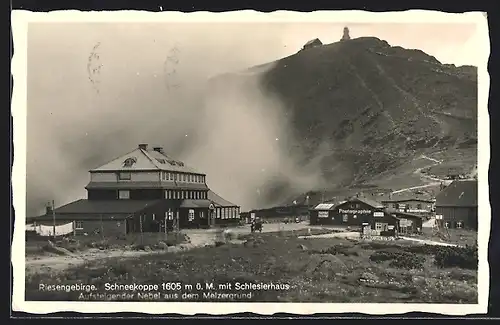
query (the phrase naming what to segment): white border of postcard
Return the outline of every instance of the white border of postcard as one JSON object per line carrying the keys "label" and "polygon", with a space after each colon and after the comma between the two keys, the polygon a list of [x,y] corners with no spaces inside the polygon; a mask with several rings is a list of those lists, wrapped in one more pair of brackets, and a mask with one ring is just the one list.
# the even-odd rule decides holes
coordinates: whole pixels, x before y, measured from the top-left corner
{"label": "white border of postcard", "polygon": [[[199,313],[218,315],[242,312],[250,312],[267,315],[278,313],[303,314],[357,312],[369,314],[399,314],[415,311],[454,315],[462,315],[487,312],[489,289],[489,267],[487,259],[491,212],[489,200],[488,178],[489,154],[489,117],[487,108],[489,89],[489,76],[487,67],[490,51],[490,44],[486,14],[478,12],[453,14],[434,11],[416,10],[401,12],[374,13],[362,11],[319,11],[307,13],[284,11],[264,13],[249,10],[220,13],[198,12],[193,13],[171,12],[122,11],[116,12],[81,12],[73,10],[43,13],[16,10],[12,11],[12,22],[14,46],[14,55],[12,61],[12,73],[14,77],[14,88],[12,102],[12,111],[14,126],[13,133],[15,156],[12,175],[13,193],[13,202],[16,213],[14,236],[12,246],[13,282],[13,310],[41,314],[65,311],[72,311],[90,313],[135,312],[151,314],[160,314],[171,313],[193,315]],[[479,254],[478,287],[478,304],[383,304],[374,304],[286,303],[203,303],[181,302],[52,302],[35,302],[25,301],[25,255],[24,251],[25,239],[26,159],[27,27],[30,22],[154,22],[178,21],[187,22],[200,21],[215,22],[260,22],[277,21],[347,23],[372,22],[389,23],[393,22],[450,23],[475,23],[478,27],[481,47],[477,47],[477,54],[482,58],[482,63],[478,68],[478,146],[479,212],[481,219],[478,236]]]}

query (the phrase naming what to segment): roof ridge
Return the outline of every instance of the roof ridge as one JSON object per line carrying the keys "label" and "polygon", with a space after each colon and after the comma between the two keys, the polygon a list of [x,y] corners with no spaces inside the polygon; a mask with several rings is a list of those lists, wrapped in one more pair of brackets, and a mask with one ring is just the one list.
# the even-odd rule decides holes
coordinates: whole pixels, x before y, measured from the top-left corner
{"label": "roof ridge", "polygon": [[89,200],[87,199],[82,198],[78,199],[78,200],[67,203],[61,206],[56,208],[54,206],[54,210],[56,210],[64,207],[74,203],[86,200]]}
{"label": "roof ridge", "polygon": [[88,171],[91,172],[99,168],[100,167],[104,166],[110,163],[123,156],[128,155],[139,149],[140,148],[138,148],[133,149],[133,150],[123,154],[121,154],[117,156],[112,159],[109,160],[104,163],[101,163],[100,165],[93,168]]}
{"label": "roof ridge", "polygon": [[155,159],[151,157],[147,151],[140,148],[138,149],[142,152],[141,153],[145,155],[147,159],[151,161],[151,162],[157,169],[161,170],[162,168],[158,165],[157,164],[155,161]]}

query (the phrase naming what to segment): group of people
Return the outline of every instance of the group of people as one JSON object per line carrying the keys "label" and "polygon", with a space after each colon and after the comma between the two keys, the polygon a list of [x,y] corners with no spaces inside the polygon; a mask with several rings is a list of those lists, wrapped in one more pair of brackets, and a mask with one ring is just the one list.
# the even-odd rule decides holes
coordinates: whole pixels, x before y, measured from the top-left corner
{"label": "group of people", "polygon": [[251,222],[251,232],[253,232],[257,231],[262,232],[262,221],[258,218],[253,218]]}

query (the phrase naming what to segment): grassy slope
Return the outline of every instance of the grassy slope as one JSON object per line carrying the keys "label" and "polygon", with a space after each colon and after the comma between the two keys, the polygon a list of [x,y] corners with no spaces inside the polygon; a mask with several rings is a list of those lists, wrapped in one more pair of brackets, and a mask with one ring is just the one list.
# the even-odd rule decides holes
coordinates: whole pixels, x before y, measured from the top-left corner
{"label": "grassy slope", "polygon": [[[295,234],[283,233],[278,236],[274,234],[258,234],[246,245],[229,244],[214,248],[201,248],[179,254],[170,253],[140,257],[133,260],[113,259],[88,263],[85,268],[75,268],[61,274],[55,274],[50,277],[37,275],[27,278],[26,287],[26,300],[69,300],[76,299],[80,293],[66,292],[43,293],[38,290],[39,283],[67,284],[78,283],[94,284],[102,288],[105,282],[127,283],[158,284],[164,282],[202,283],[211,282],[218,284],[232,282],[260,283],[286,283],[291,286],[289,290],[281,291],[266,290],[254,291],[252,300],[267,301],[375,302],[422,302],[475,303],[477,299],[477,271],[457,268],[440,269],[435,266],[431,255],[425,255],[423,269],[408,270],[390,266],[390,261],[378,263],[370,261],[370,255],[386,246],[364,243],[355,244],[343,239],[298,239]],[[317,252],[326,248],[341,245],[348,254],[322,254]],[[388,247],[389,250],[402,250]]]}

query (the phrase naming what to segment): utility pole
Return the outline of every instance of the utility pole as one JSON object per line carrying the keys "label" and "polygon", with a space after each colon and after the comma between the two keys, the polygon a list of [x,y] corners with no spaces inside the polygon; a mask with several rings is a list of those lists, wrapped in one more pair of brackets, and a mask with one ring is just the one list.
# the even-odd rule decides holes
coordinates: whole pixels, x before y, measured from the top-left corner
{"label": "utility pole", "polygon": [[141,242],[141,246],[143,243],[143,224],[142,217],[144,216],[140,215],[140,228]]}
{"label": "utility pole", "polygon": [[55,209],[55,204],[54,200],[52,200],[51,205],[52,209],[50,210],[52,210],[53,226],[53,235],[54,241],[56,238],[56,226]]}
{"label": "utility pole", "polygon": [[101,238],[104,239],[103,223],[103,218],[101,213],[100,215],[100,222],[101,234]]}

